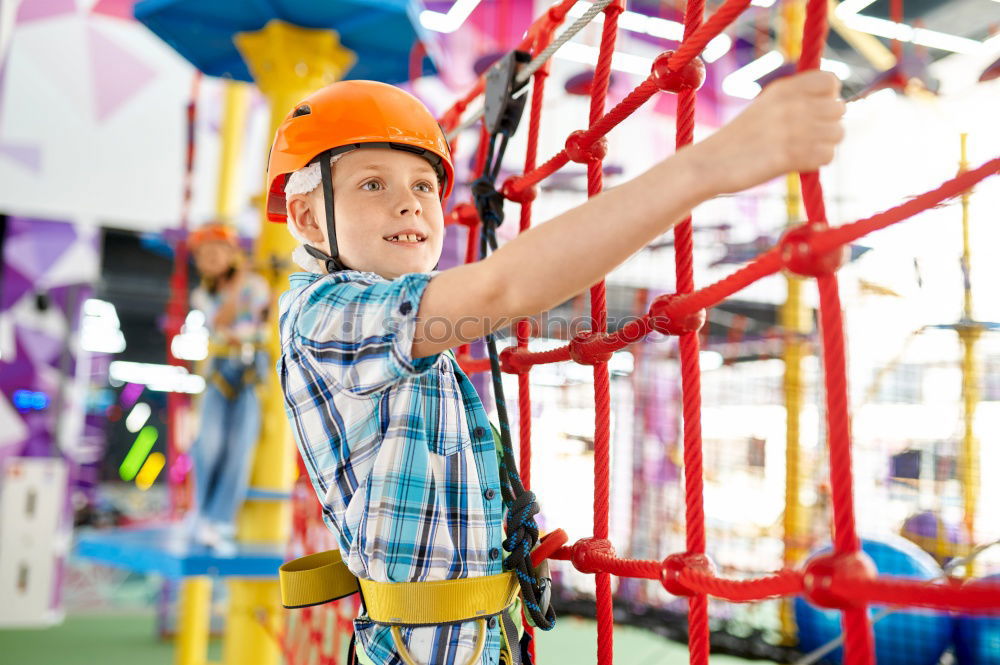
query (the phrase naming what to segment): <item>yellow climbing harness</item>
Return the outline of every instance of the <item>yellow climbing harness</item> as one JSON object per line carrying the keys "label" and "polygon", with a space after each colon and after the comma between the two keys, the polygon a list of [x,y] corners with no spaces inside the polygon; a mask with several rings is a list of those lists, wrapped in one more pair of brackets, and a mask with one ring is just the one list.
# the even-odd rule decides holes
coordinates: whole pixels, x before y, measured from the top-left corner
{"label": "yellow climbing harness", "polygon": [[237,397],[242,387],[259,385],[262,380],[253,361],[255,354],[264,348],[261,344],[250,343],[240,344],[223,344],[215,342],[209,342],[209,358],[239,358],[243,363],[245,367],[236,384],[231,383],[217,370],[213,370],[207,378],[207,382],[213,385],[227,400],[232,401]]}
{"label": "yellow climbing harness", "polygon": [[[282,604],[287,608],[301,608],[333,601],[360,591],[370,620],[378,624],[390,626],[394,644],[400,656],[407,665],[416,665],[402,640],[400,628],[429,626],[476,621],[478,628],[476,643],[469,665],[480,660],[485,643],[487,619],[502,614],[518,600],[519,584],[513,571],[482,577],[426,582],[400,583],[382,583],[358,578],[350,572],[337,549],[306,556],[283,564],[278,571]],[[514,655],[513,650],[518,649],[518,639],[511,622],[501,617],[503,636],[509,652],[503,655],[507,662],[519,662],[519,654]]]}

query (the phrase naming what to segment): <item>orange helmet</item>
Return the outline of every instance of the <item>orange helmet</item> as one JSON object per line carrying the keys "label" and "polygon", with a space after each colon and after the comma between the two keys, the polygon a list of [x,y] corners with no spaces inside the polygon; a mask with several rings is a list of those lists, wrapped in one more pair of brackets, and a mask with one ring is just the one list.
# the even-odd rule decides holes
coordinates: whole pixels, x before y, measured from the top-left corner
{"label": "orange helmet", "polygon": [[227,225],[219,222],[209,222],[189,233],[187,241],[189,247],[193,249],[201,245],[212,242],[216,242],[225,243],[238,248],[238,237],[234,229]]}
{"label": "orange helmet", "polygon": [[373,81],[355,80],[337,82],[314,92],[299,103],[278,126],[268,161],[267,218],[273,222],[287,222],[284,189],[288,175],[306,166],[323,153],[337,154],[338,149],[351,150],[365,145],[400,149],[415,153],[427,159],[439,174],[442,201],[449,195],[454,183],[454,169],[447,140],[440,126],[422,102],[410,94],[392,85]]}

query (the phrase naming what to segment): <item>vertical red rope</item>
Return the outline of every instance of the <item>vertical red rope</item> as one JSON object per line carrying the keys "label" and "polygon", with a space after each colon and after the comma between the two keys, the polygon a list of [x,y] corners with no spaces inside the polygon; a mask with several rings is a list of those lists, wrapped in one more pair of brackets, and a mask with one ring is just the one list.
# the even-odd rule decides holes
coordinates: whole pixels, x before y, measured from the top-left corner
{"label": "vertical red rope", "polygon": [[[489,134],[484,121],[480,126],[480,133],[479,140],[472,170],[476,177],[480,177],[485,170],[489,139]],[[480,229],[478,224],[468,228],[465,262],[467,264],[475,262],[478,258],[478,240]],[[459,347],[458,356],[467,356],[470,352],[470,344],[464,344]]]}
{"label": "vertical red rope", "polygon": [[[610,477],[610,379],[606,361],[594,364],[595,418],[594,537],[607,540],[609,532]],[[618,31],[618,17],[624,8],[622,2],[614,2],[605,9],[605,21],[597,63],[592,84],[589,125],[593,126],[604,114],[611,71],[611,63]],[[598,627],[598,665],[610,665],[613,661],[613,636],[614,624],[610,574],[596,573],[596,615]],[[607,325],[606,289],[603,280],[591,288],[591,331],[606,332]],[[603,160],[588,161],[588,197],[596,196],[603,189]]]}
{"label": "vertical red rope", "polygon": [[[851,440],[848,403],[844,332],[838,282],[835,274],[818,277],[820,304],[821,330],[823,342],[827,424],[829,443],[831,490],[834,515],[834,548],[837,553],[846,554],[858,552],[861,544],[856,532],[854,513]],[[874,640],[866,608],[862,607],[842,612],[842,623],[845,639],[845,662],[849,665],[869,665],[874,662]],[[828,0],[809,0],[803,35],[803,49],[798,66],[799,72],[819,67],[828,28],[827,18]],[[800,173],[804,205],[809,219],[828,225],[819,172]]]}
{"label": "vertical red rope", "polygon": [[[529,370],[518,375],[519,443],[519,469],[524,487],[530,490],[531,472],[531,411]],[[534,169],[536,164],[545,84],[549,71],[546,65],[534,73],[529,116],[529,123],[524,172]],[[530,334],[530,323],[526,320],[519,320],[515,328],[518,348],[527,348]],[[530,199],[522,203],[520,213],[519,234],[531,227],[532,202]],[[534,45],[535,52],[539,52],[546,47],[551,39],[551,30]],[[522,617],[524,632],[534,638],[534,628]],[[536,662],[535,643],[533,639],[529,643],[529,650],[532,662]]]}
{"label": "vertical red rope", "polygon": [[[690,553],[705,553],[705,521],[703,501],[703,465],[701,433],[700,342],[696,333],[682,335],[679,339],[682,384],[686,526],[686,551]],[[690,662],[694,665],[704,665],[708,663],[709,650],[708,597],[700,594],[689,598],[689,642]],[[692,221],[690,215],[675,227],[675,258],[677,293],[686,293],[694,291]],[[680,148],[693,142],[695,119],[695,90],[684,90],[679,93],[676,126],[676,147]],[[688,0],[684,20],[686,38],[693,34],[702,24],[705,4],[703,0]]]}
{"label": "vertical red rope", "polygon": [[[181,210],[179,226],[182,233],[176,248],[170,283],[170,298],[166,310],[166,353],[168,364],[187,367],[187,362],[174,356],[172,350],[172,341],[181,330],[189,309],[188,291],[189,277],[189,254],[187,238],[192,197],[193,172],[196,154],[197,108],[202,75],[200,71],[196,71],[192,80],[189,101],[186,108],[186,153]],[[169,515],[173,518],[181,514],[183,508],[190,508],[192,479],[191,473],[185,474],[182,480],[175,481],[175,475],[170,473],[181,454],[179,445],[182,413],[190,403],[189,396],[174,392],[167,392],[167,466]]]}

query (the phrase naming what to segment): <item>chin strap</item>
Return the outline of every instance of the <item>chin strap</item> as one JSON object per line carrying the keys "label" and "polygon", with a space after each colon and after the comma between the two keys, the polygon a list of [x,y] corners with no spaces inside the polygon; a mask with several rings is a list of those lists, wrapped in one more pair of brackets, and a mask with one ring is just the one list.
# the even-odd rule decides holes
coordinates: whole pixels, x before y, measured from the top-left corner
{"label": "chin strap", "polygon": [[324,199],[326,222],[331,253],[327,254],[313,246],[305,245],[306,252],[311,256],[322,262],[328,274],[350,269],[340,260],[339,255],[335,224],[331,161],[333,154],[332,149],[324,152],[318,157],[320,168]]}
{"label": "chin strap", "polygon": [[327,273],[333,273],[350,269],[337,257],[331,256],[310,245],[304,245],[305,250],[309,255],[318,260],[323,264]]}

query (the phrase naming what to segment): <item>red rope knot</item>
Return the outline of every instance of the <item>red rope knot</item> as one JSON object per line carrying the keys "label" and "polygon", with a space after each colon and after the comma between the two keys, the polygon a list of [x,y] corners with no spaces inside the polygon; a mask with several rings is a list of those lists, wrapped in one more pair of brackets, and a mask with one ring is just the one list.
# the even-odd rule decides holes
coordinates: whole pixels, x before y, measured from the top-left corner
{"label": "red rope knot", "polygon": [[848,589],[847,583],[857,583],[876,579],[877,570],[870,557],[862,551],[839,554],[832,552],[816,555],[806,563],[803,579],[804,594],[809,601],[820,607],[835,609],[848,609],[863,606],[864,602]]}
{"label": "red rope knot", "polygon": [[447,224],[459,224],[470,229],[476,228],[480,221],[477,210],[473,204],[467,202],[458,204],[454,207],[448,217]]}
{"label": "red rope knot", "polygon": [[694,570],[714,576],[716,572],[715,564],[704,553],[676,553],[668,556],[663,560],[660,569],[660,581],[664,588],[670,593],[676,596],[691,596],[698,595],[698,592],[683,584],[680,580],[680,574],[686,570]]}
{"label": "red rope knot", "polygon": [[568,158],[574,162],[584,164],[592,162],[598,162],[604,159],[607,153],[608,146],[606,138],[602,136],[588,143],[587,130],[576,130],[567,137],[565,144],[565,151]]}
{"label": "red rope knot", "polygon": [[613,2],[609,3],[603,11],[609,17],[619,15],[625,11],[625,0],[614,0]]}
{"label": "red rope knot", "polygon": [[506,179],[501,186],[500,191],[503,197],[509,200],[520,204],[524,204],[533,201],[537,196],[537,188],[533,185],[526,187],[519,184],[524,180],[521,176],[511,176]]}
{"label": "red rope knot", "polygon": [[682,294],[665,294],[655,298],[649,309],[650,324],[653,329],[663,334],[678,336],[699,331],[705,323],[707,318],[706,312],[703,308],[689,313],[684,312],[678,301]]}
{"label": "red rope knot", "polygon": [[824,222],[808,221],[786,232],[781,239],[779,244],[782,263],[787,270],[800,276],[818,277],[831,274],[846,262],[849,248],[845,245],[826,252],[819,252],[813,247],[816,236],[827,228]]}
{"label": "red rope knot", "polygon": [[667,50],[656,57],[651,68],[651,80],[661,91],[677,93],[683,90],[698,90],[704,83],[706,76],[705,63],[697,56],[677,72],[671,68],[670,61],[675,51]]}
{"label": "red rope knot", "polygon": [[528,372],[532,364],[524,362],[520,348],[513,345],[502,350],[499,355],[499,361],[501,369],[504,373],[513,374],[520,374]]}
{"label": "red rope knot", "polygon": [[558,27],[565,19],[569,10],[573,5],[569,3],[561,3],[551,6],[546,14],[546,22],[550,22],[553,28]]}
{"label": "red rope knot", "polygon": [[571,561],[576,569],[584,573],[594,573],[601,572],[601,568],[595,560],[595,555],[610,557],[615,557],[615,551],[609,540],[590,537],[579,540],[572,547]]}
{"label": "red rope knot", "polygon": [[605,335],[591,331],[583,331],[575,336],[569,343],[569,353],[572,360],[581,365],[595,365],[600,362],[606,362],[612,357],[612,352],[600,350],[596,348],[599,343],[605,341]]}

